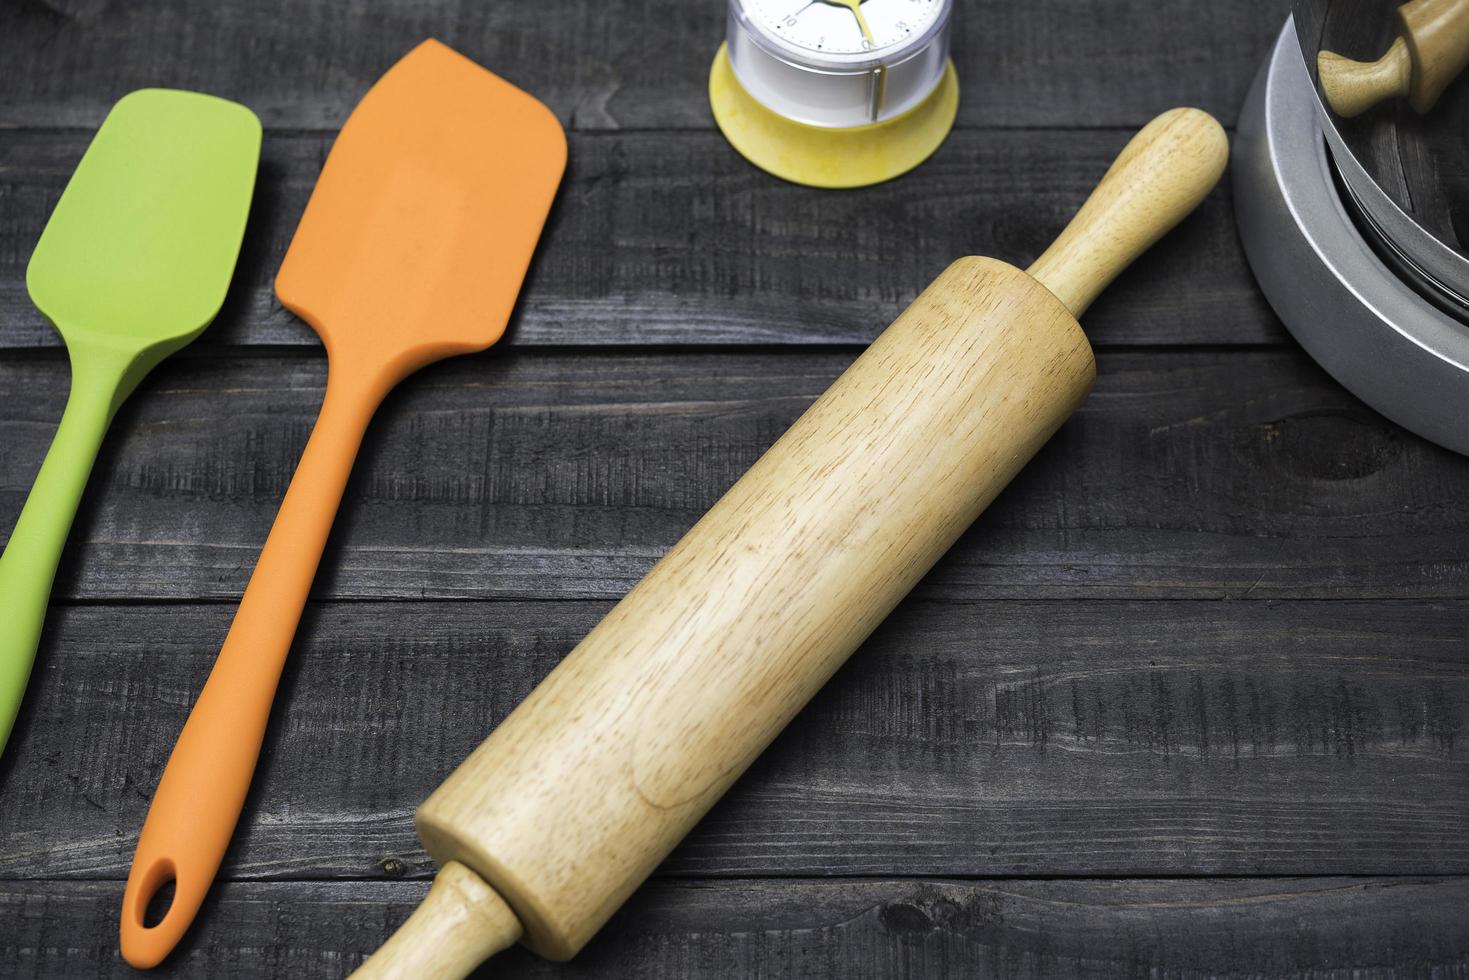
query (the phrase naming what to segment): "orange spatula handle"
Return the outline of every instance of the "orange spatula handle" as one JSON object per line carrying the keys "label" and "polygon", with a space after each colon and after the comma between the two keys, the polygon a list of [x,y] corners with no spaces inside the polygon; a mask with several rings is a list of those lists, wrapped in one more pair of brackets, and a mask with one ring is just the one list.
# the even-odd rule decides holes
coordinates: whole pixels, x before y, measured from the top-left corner
{"label": "orange spatula handle", "polygon": [[[329,380],[322,411],[280,509],[217,660],[172,752],[144,823],[124,895],[120,932],[121,954],[136,968],[155,966],[173,949],[196,915],[226,851],[251,782],[276,688],[364,431],[387,386],[362,384],[348,373],[340,386]],[[149,901],[172,879],[176,891],[166,914],[152,928],[144,924]]]}

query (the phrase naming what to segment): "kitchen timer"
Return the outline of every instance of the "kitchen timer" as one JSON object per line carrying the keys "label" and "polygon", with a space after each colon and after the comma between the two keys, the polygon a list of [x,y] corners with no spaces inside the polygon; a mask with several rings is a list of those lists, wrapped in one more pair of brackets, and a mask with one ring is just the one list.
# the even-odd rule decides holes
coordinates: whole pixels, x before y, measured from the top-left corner
{"label": "kitchen timer", "polygon": [[893,178],[915,167],[935,151],[952,127],[958,104],[957,77],[948,56],[952,0],[729,0],[726,43],[720,47],[711,70],[709,89],[714,119],[734,147],[752,163],[775,175],[797,183],[832,188],[864,186]]}

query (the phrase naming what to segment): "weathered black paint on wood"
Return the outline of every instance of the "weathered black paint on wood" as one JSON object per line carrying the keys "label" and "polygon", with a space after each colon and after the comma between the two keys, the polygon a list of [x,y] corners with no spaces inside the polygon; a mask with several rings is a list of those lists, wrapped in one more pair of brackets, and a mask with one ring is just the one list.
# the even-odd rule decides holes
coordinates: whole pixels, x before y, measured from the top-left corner
{"label": "weathered black paint on wood", "polygon": [[[976,252],[1027,265],[1065,225],[1131,133],[1125,130],[958,132],[931,161],[903,180],[877,188],[821,195],[767,177],[746,164],[717,133],[689,132],[573,134],[567,178],[505,345],[811,345],[867,343],[955,257]],[[1277,343],[1285,336],[1253,283],[1235,236],[1226,184],[1188,221],[1106,293],[1086,318],[1091,338],[1098,344]],[[267,135],[255,208],[231,298],[200,344],[318,345],[314,335],[274,300],[271,283],[324,158],[331,135]],[[24,265],[88,138],[88,132],[0,132],[0,299],[0,349],[57,345],[58,341],[24,294]]]}
{"label": "weathered black paint on wood", "polygon": [[[1103,353],[1097,389],[1083,407],[919,588],[919,595],[950,598],[1455,598],[1469,590],[1469,460],[1410,436],[1364,407],[1294,349],[1220,353],[1188,350]],[[855,351],[770,353],[495,352],[438,365],[410,381],[388,403],[358,465],[317,590],[322,598],[616,598],[634,583],[849,363]],[[177,358],[146,386],[122,416],[98,468],[57,589],[66,600],[239,598],[319,408],[326,366],[321,356]],[[13,521],[63,404],[66,369],[59,356],[0,361],[0,385],[13,394],[0,425],[0,526]]]}
{"label": "weathered black paint on wood", "polygon": [[[838,875],[1469,873],[1469,652],[1461,634],[1469,603],[1221,602],[909,602],[889,620],[672,857],[667,872],[700,875]],[[295,651],[246,823],[223,871],[230,878],[351,877],[431,873],[411,827],[411,811],[602,616],[606,602],[374,602],[313,605]],[[0,878],[122,878],[151,790],[232,615],[228,606],[118,604],[56,609],[33,690],[7,759],[13,780],[0,793],[8,836],[0,857]]]}
{"label": "weathered black paint on wood", "polygon": [[[164,0],[141,4],[112,0],[11,0],[0,7],[0,37],[6,38],[6,85],[0,89],[0,127],[95,126],[111,102],[132,88],[153,84],[198,89],[251,104],[269,127],[335,130],[368,85],[420,39],[435,36],[542,98],[573,129],[706,129],[712,126],[705,93],[710,62],[724,32],[722,0],[574,0],[556,3],[422,2],[355,0],[259,0],[241,5]],[[958,0],[954,57],[965,81],[959,119],[963,126],[1137,127],[1166,106],[1194,103],[1232,122],[1263,50],[1288,14],[1287,0],[1110,0],[1030,0],[1022,4]]]}
{"label": "weathered black paint on wood", "polygon": [[[664,880],[643,888],[571,965],[551,964],[515,948],[479,975],[498,978],[583,977],[652,980],[697,980],[732,977],[838,977],[862,980],[913,977],[1099,978],[1157,976],[1189,980],[1222,977],[1349,977],[1376,979],[1461,976],[1469,970],[1469,878],[1318,879],[1076,881],[899,879],[760,881]],[[233,883],[220,887],[207,906],[210,921],[236,922],[233,933],[207,937],[192,933],[175,958],[149,975],[162,977],[263,975],[295,978],[340,977],[359,962],[424,894],[422,882]],[[35,977],[138,976],[125,967],[96,923],[110,921],[121,887],[115,883],[47,882],[28,888],[0,882],[0,917],[19,918],[20,930],[0,932],[0,954]]]}
{"label": "weathered black paint on wood", "polygon": [[[311,426],[325,375],[316,341],[272,300],[269,284],[340,118],[383,67],[423,35],[438,35],[546,98],[572,131],[572,165],[505,349],[429,369],[391,399],[367,444],[285,678],[258,781],[214,897],[165,976],[343,976],[421,897],[431,867],[410,829],[414,806],[948,261],[972,251],[1027,263],[1065,221],[1135,125],[1174,103],[1201,104],[1229,124],[1285,10],[1285,0],[962,2],[955,55],[966,82],[958,131],[932,160],[899,182],[861,191],[821,195],[759,175],[712,132],[702,84],[719,30],[720,3],[151,2],[18,0],[0,7],[0,537],[8,533],[65,399],[65,356],[24,295],[24,263],[90,132],[114,98],[139,84],[190,86],[246,100],[268,123],[261,182],[235,290],[205,340],[144,384],[103,451],[64,563],[33,686],[0,769],[0,976],[127,976],[115,948],[116,902],[148,796],[217,647]],[[575,964],[559,968],[516,951],[497,962],[495,976],[713,977],[1062,976],[1454,976],[1469,973],[1469,462],[1401,432],[1341,390],[1294,347],[1255,289],[1236,240],[1227,183],[1087,314],[1103,371],[1095,396]]]}

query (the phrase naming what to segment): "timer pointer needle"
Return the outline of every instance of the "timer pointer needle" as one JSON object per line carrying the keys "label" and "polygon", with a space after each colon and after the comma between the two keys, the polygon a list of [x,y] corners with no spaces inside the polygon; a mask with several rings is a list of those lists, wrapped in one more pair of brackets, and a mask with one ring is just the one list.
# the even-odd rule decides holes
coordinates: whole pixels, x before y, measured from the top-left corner
{"label": "timer pointer needle", "polygon": [[855,17],[865,39],[870,47],[874,45],[873,37],[860,7],[862,0],[825,0],[835,5],[844,6],[851,10]]}

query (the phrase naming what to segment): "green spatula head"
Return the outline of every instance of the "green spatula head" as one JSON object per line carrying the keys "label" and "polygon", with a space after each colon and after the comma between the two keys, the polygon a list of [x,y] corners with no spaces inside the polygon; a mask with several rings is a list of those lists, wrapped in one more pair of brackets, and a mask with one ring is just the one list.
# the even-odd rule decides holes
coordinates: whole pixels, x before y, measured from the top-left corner
{"label": "green spatula head", "polygon": [[73,371],[67,407],[31,493],[0,556],[0,750],[4,749],[32,665],[57,564],[103,434],[120,404],[154,365],[196,337],[219,311],[234,269],[251,200],[261,140],[259,120],[243,106],[206,95],[172,90],[141,90],[120,100],[105,120],[72,177],[38,243],[27,271],[28,292],[66,341]]}
{"label": "green spatula head", "polygon": [[87,340],[165,355],[196,337],[218,313],[232,275],[251,199],[262,131],[255,114],[241,105],[207,95],[174,90],[148,89],[129,93],[113,107],[75,171],[37,245],[26,274],[31,299],[70,343]]}

